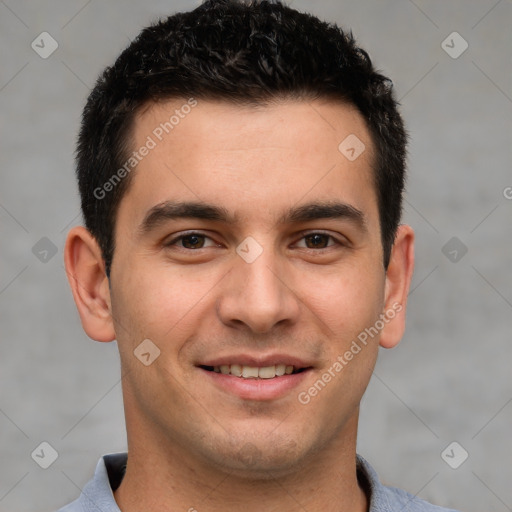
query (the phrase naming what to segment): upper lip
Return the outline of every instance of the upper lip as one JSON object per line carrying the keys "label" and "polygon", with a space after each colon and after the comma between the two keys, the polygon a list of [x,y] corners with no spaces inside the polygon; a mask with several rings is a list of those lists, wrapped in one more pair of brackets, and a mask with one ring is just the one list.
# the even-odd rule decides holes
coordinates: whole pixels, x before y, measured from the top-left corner
{"label": "upper lip", "polygon": [[313,365],[295,356],[283,354],[275,354],[266,356],[262,356],[243,354],[234,354],[205,360],[201,362],[198,366],[209,366],[214,367],[219,366],[236,364],[241,366],[260,367],[268,367],[283,364],[289,366],[293,366],[298,369],[311,367]]}

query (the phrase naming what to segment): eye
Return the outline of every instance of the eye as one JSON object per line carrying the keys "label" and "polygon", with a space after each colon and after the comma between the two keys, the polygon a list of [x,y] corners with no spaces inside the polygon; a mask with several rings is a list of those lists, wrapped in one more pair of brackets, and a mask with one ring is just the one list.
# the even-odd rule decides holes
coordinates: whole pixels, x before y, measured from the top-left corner
{"label": "eye", "polygon": [[311,233],[306,235],[298,242],[297,246],[300,247],[310,249],[324,249],[331,246],[336,245],[341,245],[334,237],[328,234],[319,232]]}
{"label": "eye", "polygon": [[208,247],[219,246],[214,241],[205,235],[200,233],[193,232],[184,234],[174,238],[164,245],[167,247],[177,246],[175,247],[192,250],[202,249]]}

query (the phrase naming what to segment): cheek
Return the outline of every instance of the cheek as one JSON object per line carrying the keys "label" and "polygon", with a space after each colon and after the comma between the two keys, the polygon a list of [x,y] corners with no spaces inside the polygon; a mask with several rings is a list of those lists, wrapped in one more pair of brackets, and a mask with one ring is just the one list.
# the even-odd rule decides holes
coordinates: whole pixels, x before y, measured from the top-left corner
{"label": "cheek", "polygon": [[330,337],[335,336],[344,340],[349,336],[356,336],[360,331],[374,323],[382,311],[384,303],[384,295],[385,285],[384,272],[376,270],[374,266],[369,265],[365,268],[340,268],[325,275],[312,275],[302,274],[301,280],[300,293],[303,303],[315,311],[330,330]]}
{"label": "cheek", "polygon": [[379,335],[372,329],[378,319],[384,305],[384,282],[383,271],[369,269],[364,272],[354,269],[350,272],[340,272],[318,282],[318,286],[310,296],[309,304],[314,311],[315,321],[318,326],[323,329],[326,337],[324,347],[326,351],[323,366],[319,369],[318,378],[309,388],[303,389],[298,399],[300,404],[308,404],[318,415],[330,418],[326,430],[346,421],[351,413],[358,405],[371,377],[378,354],[378,343]]}
{"label": "cheek", "polygon": [[213,285],[204,279],[187,278],[184,274],[165,266],[149,265],[142,267],[133,263],[113,274],[112,299],[112,309],[118,337],[133,349],[132,345],[139,343],[144,339],[148,338],[161,347],[168,346],[167,340],[171,338],[175,339],[185,335],[192,326],[197,324],[197,318],[208,299],[208,291]]}

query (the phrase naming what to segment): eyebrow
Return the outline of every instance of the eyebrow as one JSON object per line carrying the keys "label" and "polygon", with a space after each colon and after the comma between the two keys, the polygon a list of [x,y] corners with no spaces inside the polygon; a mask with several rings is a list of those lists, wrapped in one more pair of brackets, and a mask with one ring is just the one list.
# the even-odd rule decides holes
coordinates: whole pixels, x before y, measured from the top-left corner
{"label": "eyebrow", "polygon": [[284,215],[280,217],[279,222],[283,223],[298,223],[324,219],[341,219],[350,221],[356,224],[363,230],[367,231],[366,218],[363,212],[353,206],[346,203],[335,201],[321,202],[310,203],[294,208],[290,208]]}
{"label": "eyebrow", "polygon": [[182,202],[166,201],[152,207],[147,213],[139,227],[140,234],[145,234],[169,220],[173,220],[185,218],[209,220],[222,222],[232,224],[236,222],[236,217],[231,216],[228,211],[224,208],[200,202]]}
{"label": "eyebrow", "polygon": [[[233,224],[237,223],[239,216],[230,214],[226,208],[201,202],[194,202],[166,201],[152,207],[145,216],[139,227],[139,231],[143,236],[167,221],[186,218],[207,220]],[[362,211],[346,203],[334,201],[314,202],[291,208],[278,218],[278,222],[282,224],[289,224],[313,221],[323,219],[343,219],[354,223],[362,230],[367,231],[366,217]]]}

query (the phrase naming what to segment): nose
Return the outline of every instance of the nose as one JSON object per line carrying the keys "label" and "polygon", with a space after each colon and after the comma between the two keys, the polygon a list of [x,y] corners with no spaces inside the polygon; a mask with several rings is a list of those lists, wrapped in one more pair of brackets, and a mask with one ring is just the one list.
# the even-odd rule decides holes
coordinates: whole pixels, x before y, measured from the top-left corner
{"label": "nose", "polygon": [[226,325],[240,329],[245,328],[255,333],[267,333],[277,326],[292,325],[297,321],[300,313],[300,302],[293,289],[293,280],[291,272],[284,261],[279,260],[271,250],[266,250],[254,261],[250,263],[236,255],[232,269],[221,282],[221,288],[217,306],[217,313],[221,321]]}

